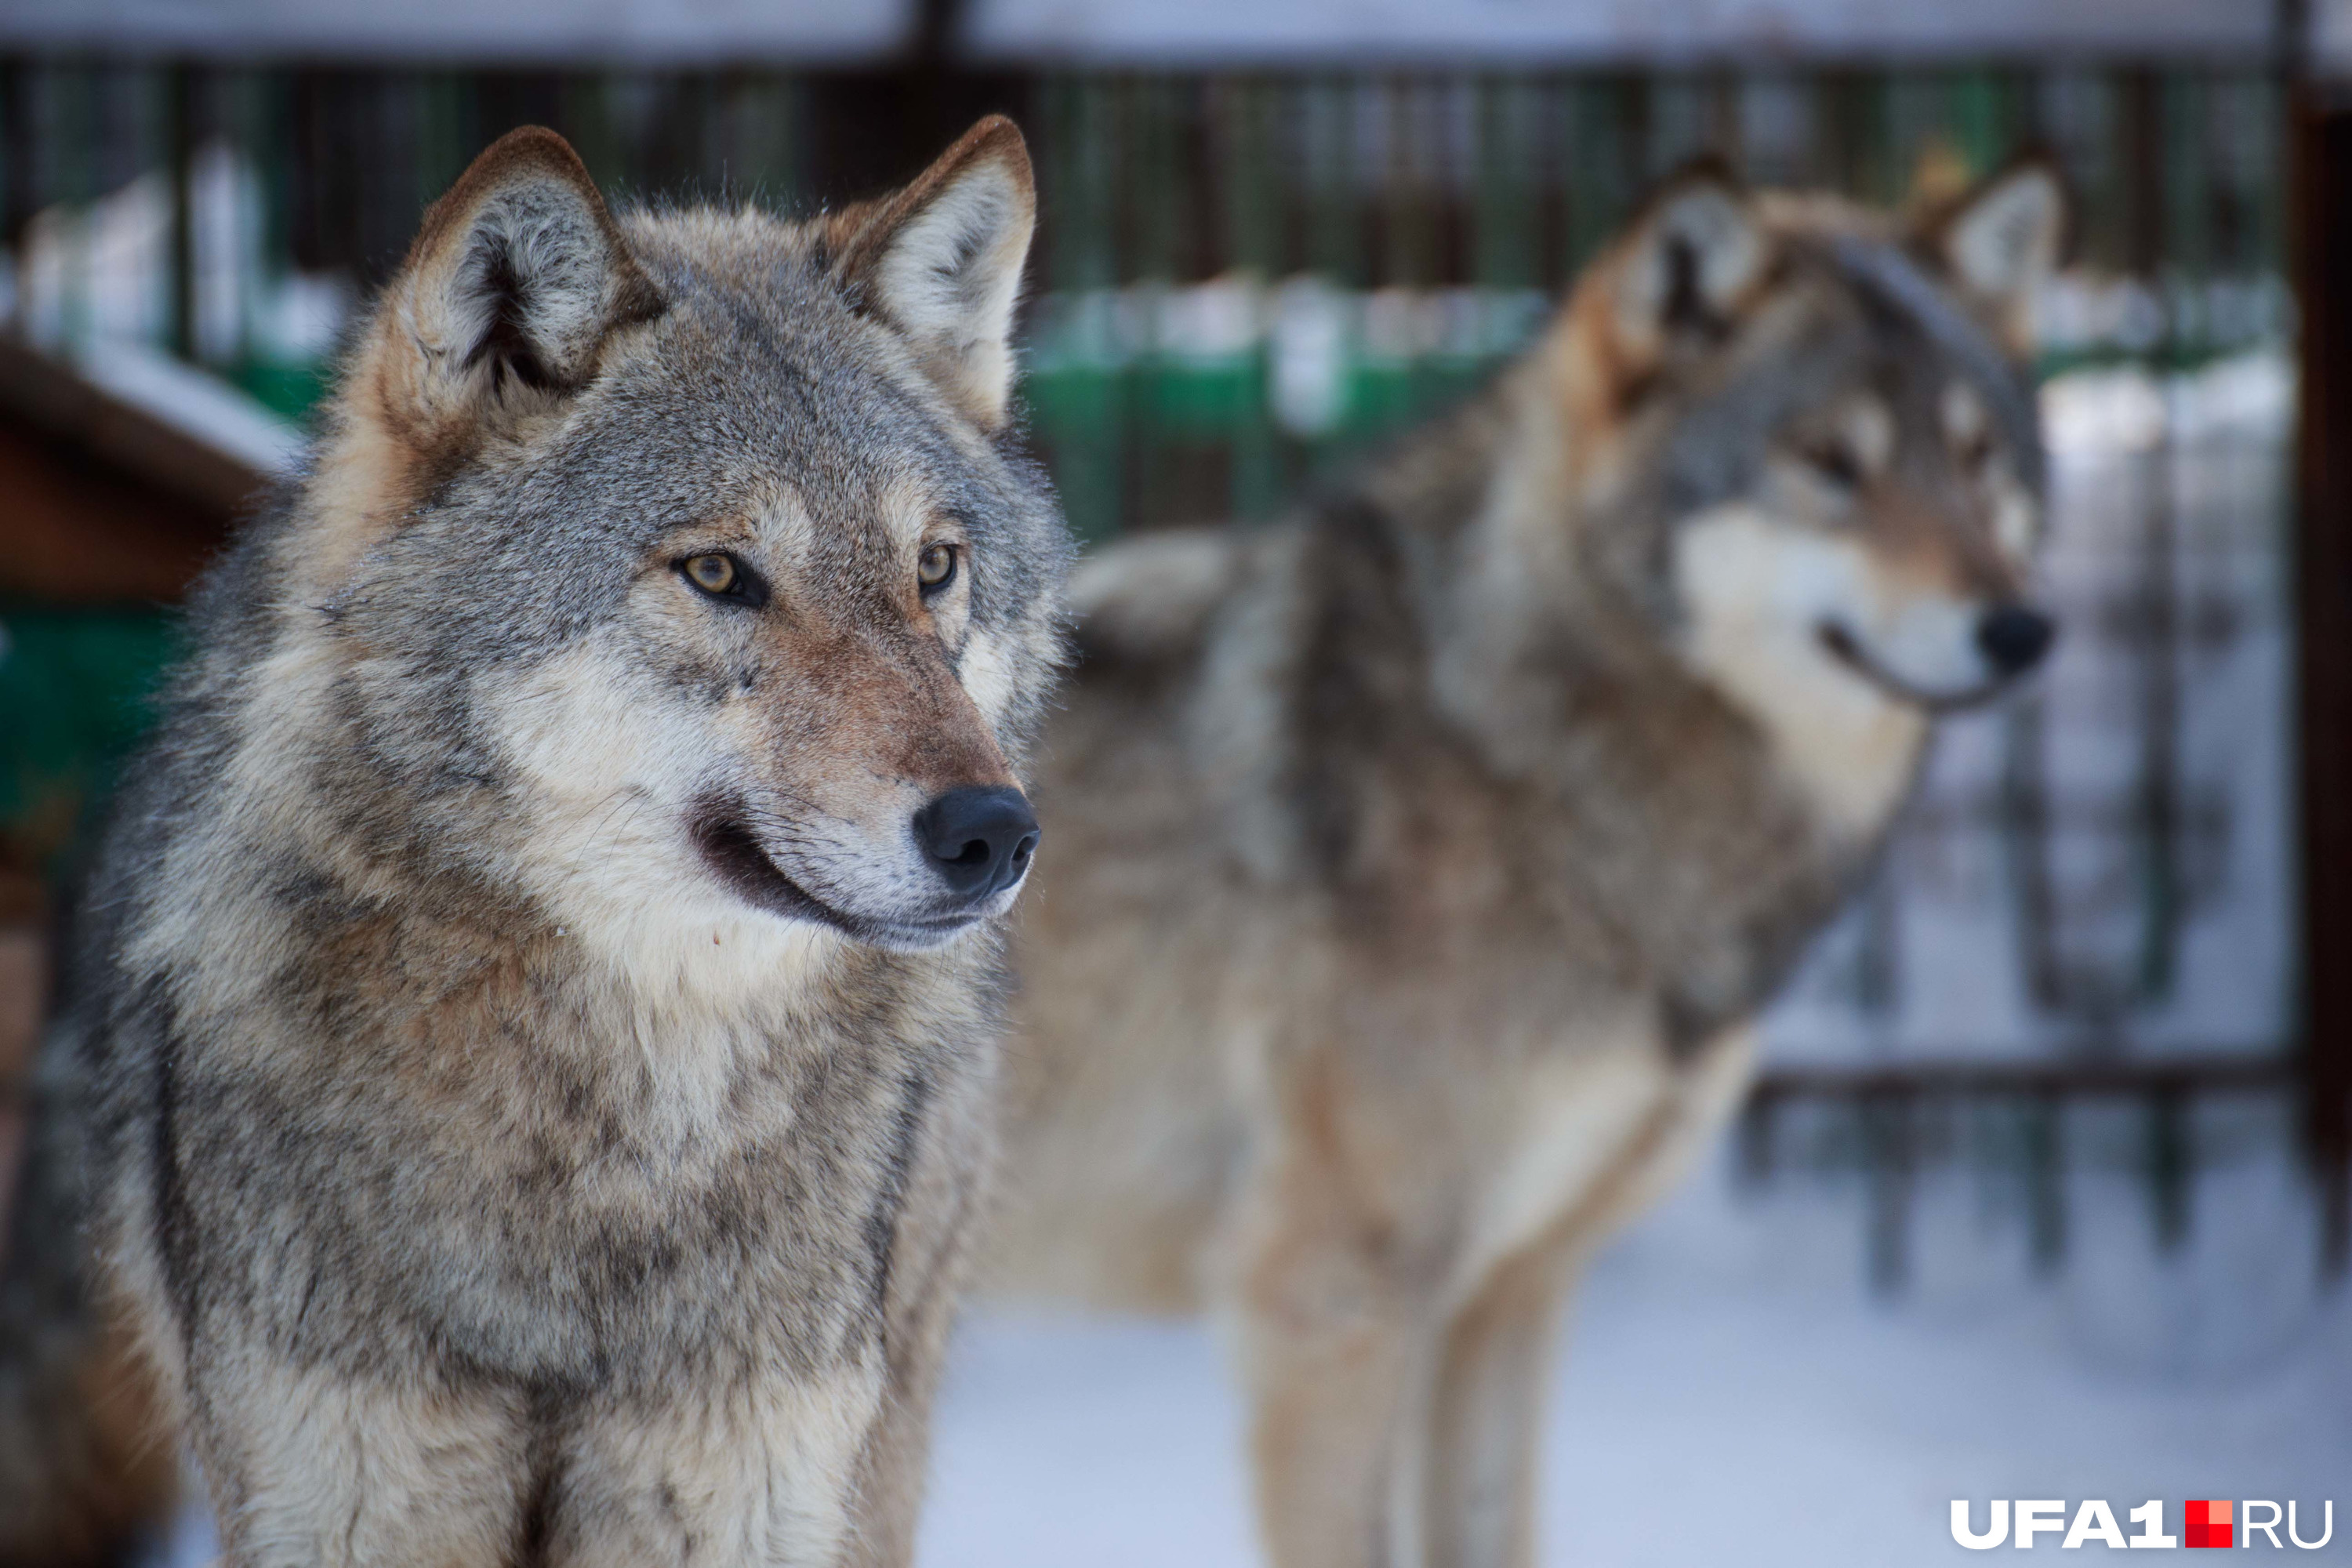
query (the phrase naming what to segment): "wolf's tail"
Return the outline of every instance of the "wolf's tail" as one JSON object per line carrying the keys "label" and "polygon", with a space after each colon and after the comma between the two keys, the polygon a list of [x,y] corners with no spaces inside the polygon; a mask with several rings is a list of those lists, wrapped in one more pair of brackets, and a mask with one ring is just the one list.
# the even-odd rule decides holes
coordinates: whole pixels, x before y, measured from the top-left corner
{"label": "wolf's tail", "polygon": [[0,1568],[116,1568],[153,1549],[171,1521],[176,1493],[176,1447],[163,1432],[155,1383],[128,1339],[96,1306],[84,1252],[88,1198],[74,1129],[57,1095],[37,1093],[5,1265],[0,1265]]}

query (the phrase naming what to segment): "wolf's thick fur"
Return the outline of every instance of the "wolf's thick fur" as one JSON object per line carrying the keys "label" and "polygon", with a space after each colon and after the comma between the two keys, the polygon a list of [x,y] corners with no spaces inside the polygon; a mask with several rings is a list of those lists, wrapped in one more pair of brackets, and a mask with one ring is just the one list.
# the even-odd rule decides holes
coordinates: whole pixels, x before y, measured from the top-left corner
{"label": "wolf's thick fur", "polygon": [[[897,1563],[908,1559],[932,1380],[989,1165],[1003,970],[995,931],[1034,842],[926,840],[926,808],[961,790],[1018,826],[1017,762],[1057,660],[1064,533],[1043,479],[1004,446],[1011,316],[1034,209],[1020,134],[989,120],[898,195],[803,224],[745,209],[610,214],[568,146],[541,130],[501,140],[436,207],[355,347],[310,476],[214,572],[193,609],[194,648],[103,848],[66,1014],[45,1063],[44,1149],[11,1277],[0,1447],[0,1561],[92,1561],[116,1546],[186,1433],[232,1564]],[[96,1244],[99,1279],[60,1267],[57,1238],[79,1217]],[[106,1311],[133,1333],[155,1375],[128,1379]]]}
{"label": "wolf's thick fur", "polygon": [[1673,185],[1584,278],[1539,346],[1474,404],[1412,437],[1291,522],[1258,534],[1149,537],[1088,561],[1072,581],[1087,661],[1036,778],[1057,851],[1023,917],[1004,1212],[991,1278],[1000,1290],[1167,1310],[1207,1300],[1230,1319],[1248,1397],[1265,1540],[1281,1568],[1526,1564],[1533,1555],[1532,1467],[1557,1304],[1580,1258],[1667,1184],[1733,1107],[1748,1070],[1748,1023],[1869,864],[1915,773],[1937,707],[1981,696],[2039,656],[2049,625],[2018,604],[2039,519],[2041,453],[2019,353],[2022,303],[2053,260],[2063,205],[2054,179],[2028,165],[1915,230],[1830,199],[1748,194],[1706,173]]}

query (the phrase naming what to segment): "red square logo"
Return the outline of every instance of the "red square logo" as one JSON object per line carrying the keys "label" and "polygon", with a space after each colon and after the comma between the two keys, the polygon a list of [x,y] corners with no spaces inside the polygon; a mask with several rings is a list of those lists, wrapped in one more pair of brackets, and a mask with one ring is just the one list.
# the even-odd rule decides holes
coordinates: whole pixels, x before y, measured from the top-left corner
{"label": "red square logo", "polygon": [[2234,1545],[2231,1500],[2188,1500],[2185,1505],[2186,1529],[2185,1546],[2192,1548],[2230,1548]]}

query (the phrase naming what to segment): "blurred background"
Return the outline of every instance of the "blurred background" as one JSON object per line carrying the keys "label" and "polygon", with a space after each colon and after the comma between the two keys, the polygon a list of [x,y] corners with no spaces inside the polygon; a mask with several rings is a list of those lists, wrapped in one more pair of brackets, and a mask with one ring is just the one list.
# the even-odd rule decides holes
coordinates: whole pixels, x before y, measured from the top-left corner
{"label": "blurred background", "polygon": [[[1760,183],[1827,186],[1888,205],[1935,199],[2033,146],[2063,163],[2081,209],[2073,262],[2038,307],[2054,503],[2042,583],[2065,628],[2055,659],[2022,699],[1951,722],[1882,870],[1767,1019],[1767,1068],[1722,1158],[1601,1260],[1576,1306],[1548,1458],[1547,1552],[1562,1563],[1940,1560],[1951,1497],[2265,1497],[2352,1500],[2352,1311],[2344,1289],[2352,1021],[2352,4],[2190,0],[918,0],[911,4],[197,0],[0,0],[0,1080],[21,1074],[43,1007],[61,889],[175,637],[172,605],[257,490],[296,461],[342,332],[402,254],[422,209],[485,143],[518,123],[556,126],[616,196],[820,208],[905,179],[981,112],[1012,112],[1031,137],[1043,204],[1025,328],[1028,427],[1086,541],[1186,521],[1272,519],[1306,481],[1474,386],[1516,352],[1654,181],[1708,152]],[[948,1564],[1237,1564],[1253,1560],[1233,1405],[1200,1325],[983,1319],[970,1324],[946,1401],[924,1560]]]}

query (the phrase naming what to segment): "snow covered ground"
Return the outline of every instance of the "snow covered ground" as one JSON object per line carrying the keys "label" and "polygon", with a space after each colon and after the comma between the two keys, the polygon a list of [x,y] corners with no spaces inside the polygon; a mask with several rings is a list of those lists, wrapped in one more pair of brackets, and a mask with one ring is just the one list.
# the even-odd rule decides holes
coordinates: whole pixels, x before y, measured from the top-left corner
{"label": "snow covered ground", "polygon": [[[2159,1497],[2176,1535],[2186,1498],[2298,1499],[2307,1540],[2324,1499],[2336,1501],[2336,1540],[2296,1561],[2352,1563],[2352,1297],[2310,1289],[2307,1212],[2291,1176],[2258,1163],[2207,1184],[2189,1247],[2168,1264],[2156,1259],[2129,1191],[2090,1184],[2072,1194],[2083,1247],[2055,1280],[2028,1285],[1989,1255],[1970,1276],[1927,1276],[1905,1297],[1876,1302],[1861,1289],[1854,1206],[1816,1190],[1756,1199],[1734,1195],[1720,1172],[1705,1177],[1599,1259],[1571,1313],[1545,1469],[1544,1562],[1589,1568],[1888,1564],[1975,1560],[1948,1539],[1949,1500],[2004,1498],[2108,1499],[2117,1513]],[[1210,1333],[1195,1325],[980,1317],[966,1327],[940,1411],[933,1489],[919,1559],[925,1568],[1234,1568],[1255,1562],[1239,1444],[1240,1409]],[[1969,1229],[1963,1205],[1946,1203],[1927,1225]]]}

